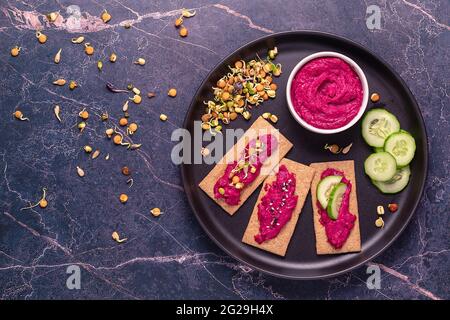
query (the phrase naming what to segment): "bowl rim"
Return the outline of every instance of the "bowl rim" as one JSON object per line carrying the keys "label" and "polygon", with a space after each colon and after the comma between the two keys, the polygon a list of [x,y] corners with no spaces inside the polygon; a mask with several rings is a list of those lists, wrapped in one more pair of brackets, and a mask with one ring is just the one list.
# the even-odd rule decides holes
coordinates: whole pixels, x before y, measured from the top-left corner
{"label": "bowl rim", "polygon": [[[366,110],[369,96],[369,88],[367,79],[363,71],[355,61],[343,54],[332,51],[321,51],[309,55],[300,60],[293,69],[290,74],[287,83],[286,92],[286,96],[290,113],[299,124],[310,131],[322,134],[335,134],[347,130],[359,121]],[[291,97],[291,90],[293,79],[298,72],[304,65],[312,60],[321,57],[336,57],[345,61],[357,74],[361,82],[363,90],[363,97],[360,108],[356,116],[348,123],[344,126],[333,129],[324,129],[315,127],[301,118],[294,108]]]}

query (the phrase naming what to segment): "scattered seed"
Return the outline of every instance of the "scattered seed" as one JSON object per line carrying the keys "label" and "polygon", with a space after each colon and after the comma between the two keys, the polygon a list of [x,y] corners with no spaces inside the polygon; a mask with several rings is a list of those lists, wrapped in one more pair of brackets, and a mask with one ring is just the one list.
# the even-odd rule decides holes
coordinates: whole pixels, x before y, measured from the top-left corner
{"label": "scattered seed", "polygon": [[29,121],[29,118],[24,117],[23,113],[19,110],[16,110],[13,114],[16,119],[23,121]]}
{"label": "scattered seed", "polygon": [[111,16],[106,9],[105,9],[102,13],[100,17],[101,17],[102,21],[105,23],[109,22],[111,20]]}
{"label": "scattered seed", "polygon": [[270,117],[271,122],[276,123],[277,123],[278,119],[279,118],[275,115],[273,113]]}
{"label": "scattered seed", "polygon": [[343,148],[341,152],[343,153],[341,154],[347,154],[350,150],[352,146],[352,143],[350,143],[350,144]]}
{"label": "scattered seed", "polygon": [[182,37],[186,37],[188,34],[188,29],[186,27],[182,26],[179,31],[179,35]]}
{"label": "scattered seed", "polygon": [[129,107],[129,101],[127,100],[124,104],[122,108],[123,113],[124,112],[127,112]]}
{"label": "scattered seed", "polygon": [[161,215],[162,213],[160,209],[161,208],[154,208],[150,210],[150,213],[155,217],[157,217]]}
{"label": "scattered seed", "polygon": [[124,89],[120,89],[114,86],[112,83],[108,82],[106,84],[107,89],[112,92],[115,93],[128,93],[128,91]]}
{"label": "scattered seed", "polygon": [[10,52],[12,54],[10,55],[14,57],[18,56],[21,50],[21,48],[17,46],[16,46],[12,48]]}
{"label": "scattered seed", "polygon": [[121,171],[123,175],[128,176],[131,174],[130,170],[127,166],[123,166],[125,167],[122,167]]}
{"label": "scattered seed", "polygon": [[221,187],[219,188],[218,189],[219,194],[224,195],[225,191],[225,189]]}
{"label": "scattered seed", "polygon": [[82,131],[83,133],[84,128],[85,130],[86,124],[83,120],[82,122],[80,122],[77,126],[81,133]]}
{"label": "scattered seed", "polygon": [[174,88],[172,88],[168,90],[168,96],[173,97],[175,97],[177,94],[177,90]]}
{"label": "scattered seed", "polygon": [[69,83],[69,86],[70,90],[73,90],[78,87],[78,84],[73,80],[72,79]]}
{"label": "scattered seed", "polygon": [[398,204],[394,203],[390,203],[389,205],[388,203],[388,208],[391,213],[393,213],[397,211],[398,209]]}
{"label": "scattered seed", "polygon": [[110,62],[114,63],[114,61],[115,63],[117,59],[117,55],[114,53],[112,53],[109,58]]}
{"label": "scattered seed", "polygon": [[95,50],[94,49],[91,45],[90,43],[86,43],[84,44],[85,48],[85,52],[87,55],[91,55],[93,54]]}
{"label": "scattered seed", "polygon": [[64,79],[58,79],[54,81],[53,80],[53,84],[60,86],[64,86],[66,84],[66,80]]}
{"label": "scattered seed", "polygon": [[116,134],[113,138],[113,142],[117,145],[121,144],[123,139],[121,135],[120,134]]}
{"label": "scattered seed", "polygon": [[137,131],[138,127],[139,126],[135,123],[131,123],[128,127],[128,131],[132,134],[133,134]]}
{"label": "scattered seed", "polygon": [[156,96],[157,95],[153,92],[148,92],[147,95],[148,98],[152,98]]}
{"label": "scattered seed", "polygon": [[124,115],[125,118],[129,118],[130,114],[126,111],[125,110]]}
{"label": "scattered seed", "polygon": [[384,215],[385,211],[383,206],[379,205],[378,207],[377,205],[377,214],[380,215]]}
{"label": "scattered seed", "polygon": [[41,199],[39,202],[39,206],[42,208],[46,208],[48,204],[48,201],[45,199]]}
{"label": "scattered seed", "polygon": [[244,119],[249,120],[251,117],[251,113],[248,111],[244,111],[242,114],[244,118]]}
{"label": "scattered seed", "polygon": [[202,147],[201,152],[202,156],[206,157],[210,154],[210,150],[208,148],[204,147]]}
{"label": "scattered seed", "polygon": [[92,147],[88,145],[85,145],[83,148],[86,153],[91,153],[92,151]]}
{"label": "scattered seed", "polygon": [[384,219],[383,221],[382,217],[379,217],[375,222],[376,227],[381,228],[383,228],[385,223],[384,224]]}
{"label": "scattered seed", "polygon": [[131,188],[133,186],[134,182],[133,178],[131,178],[127,180],[126,183],[129,184],[129,188]]}
{"label": "scattered seed", "polygon": [[262,114],[262,117],[265,119],[269,119],[271,117],[271,113],[267,112],[266,112]]}
{"label": "scattered seed", "polygon": [[129,123],[128,122],[127,118],[121,118],[119,121],[119,125],[121,126],[125,126]]}
{"label": "scattered seed", "polygon": [[196,12],[197,11],[190,11],[186,9],[183,9],[182,13],[182,17],[189,18],[195,16]]}
{"label": "scattered seed", "polygon": [[135,87],[131,84],[128,84],[127,87],[128,90],[131,90]]}
{"label": "scattered seed", "polygon": [[125,194],[120,194],[119,199],[121,203],[125,204],[128,200],[128,196]]}
{"label": "scattered seed", "polygon": [[132,144],[128,147],[132,150],[138,149],[143,145],[141,144]]}
{"label": "scattered seed", "polygon": [[373,103],[375,103],[379,101],[380,99],[380,95],[377,93],[373,93],[370,98]]}
{"label": "scattered seed", "polygon": [[99,71],[101,71],[103,67],[103,64],[101,60],[100,59],[97,63],[97,67]]}
{"label": "scattered seed", "polygon": [[62,121],[60,117],[60,107],[59,105],[55,105],[54,109],[54,113],[59,122],[63,122]]}
{"label": "scattered seed", "polygon": [[78,115],[81,119],[86,120],[89,118],[89,114],[87,110],[84,107],[83,110],[80,111]]}
{"label": "scattered seed", "polygon": [[131,24],[127,22],[127,23],[124,24],[124,28],[126,29],[130,29],[132,25]]}
{"label": "scattered seed", "polygon": [[268,55],[271,60],[275,59],[275,58],[278,53],[277,47],[274,47],[274,48],[268,51]]}
{"label": "scattered seed", "polygon": [[114,231],[112,234],[112,239],[117,242],[120,243],[127,241],[127,238],[120,239],[120,237],[118,233],[119,232]]}
{"label": "scattered seed", "polygon": [[182,17],[180,17],[176,19],[174,24],[176,28],[180,27],[182,25],[183,21]]}
{"label": "scattered seed", "polygon": [[136,104],[140,104],[142,100],[142,97],[139,95],[135,94],[133,98],[131,100]]}
{"label": "scattered seed", "polygon": [[57,65],[60,62],[61,58],[61,56],[62,48],[60,48],[56,54],[54,58],[54,61]]}
{"label": "scattered seed", "polygon": [[238,189],[243,189],[244,185],[242,182],[239,182],[235,184],[235,188]]}
{"label": "scattered seed", "polygon": [[108,138],[111,138],[114,132],[115,131],[111,128],[107,128],[105,132]]}
{"label": "scattered seed", "polygon": [[43,194],[41,198],[37,203],[33,204],[29,203],[29,206],[27,207],[21,208],[20,210],[32,209],[33,208],[39,206],[42,208],[46,208],[48,204],[47,199],[46,201],[47,189],[45,186],[42,190]]}
{"label": "scattered seed", "polygon": [[83,169],[78,166],[77,167],[77,172],[80,177],[84,177],[85,175],[85,173]]}
{"label": "scattered seed", "polygon": [[107,112],[103,112],[100,117],[102,121],[107,121],[109,118],[109,116]]}
{"label": "scattered seed", "polygon": [[84,36],[78,36],[80,37],[72,38],[71,41],[72,43],[77,44],[81,44],[84,40],[85,39]]}
{"label": "scattered seed", "polygon": [[92,155],[91,157],[92,159],[96,159],[100,154],[100,151],[99,150],[95,150]]}
{"label": "scattered seed", "polygon": [[327,143],[324,148],[325,150],[329,150],[331,153],[336,154],[340,153],[341,152],[341,148],[336,144],[328,145]]}
{"label": "scattered seed", "polygon": [[105,160],[109,160],[110,158],[109,152],[105,157]]}
{"label": "scattered seed", "polygon": [[136,94],[136,95],[140,95],[141,92],[138,88],[134,87],[133,86],[132,92]]}
{"label": "scattered seed", "polygon": [[52,12],[46,15],[46,16],[49,22],[55,22],[59,15],[58,12]]}
{"label": "scattered seed", "polygon": [[166,121],[168,118],[168,116],[164,114],[160,114],[160,120],[162,121]]}
{"label": "scattered seed", "polygon": [[134,60],[134,63],[142,66],[145,65],[146,61],[146,60],[142,58],[138,58],[135,62]]}
{"label": "scattered seed", "polygon": [[36,32],[36,36],[37,38],[39,43],[44,44],[47,40],[47,36],[41,32],[39,31]]}

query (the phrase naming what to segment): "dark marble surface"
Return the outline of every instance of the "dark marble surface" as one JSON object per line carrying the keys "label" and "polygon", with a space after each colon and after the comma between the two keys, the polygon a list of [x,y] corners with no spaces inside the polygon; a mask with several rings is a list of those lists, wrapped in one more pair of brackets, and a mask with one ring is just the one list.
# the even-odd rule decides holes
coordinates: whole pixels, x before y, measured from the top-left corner
{"label": "dark marble surface", "polygon": [[[450,27],[450,6],[448,1],[387,0],[359,1],[169,1],[2,1],[0,5],[0,133],[0,295],[2,299],[107,298],[274,299],[446,299],[450,298],[449,235],[449,177],[450,119],[448,90]],[[405,80],[418,100],[427,126],[431,156],[427,186],[418,211],[404,233],[386,252],[374,260],[382,269],[381,290],[366,289],[366,266],[336,278],[317,281],[288,281],[260,274],[230,258],[213,244],[199,226],[189,207],[182,189],[178,168],[170,162],[170,132],[181,125],[191,97],[207,73],[218,61],[241,45],[269,33],[297,29],[309,29],[332,32],[352,39],[364,45],[390,63]],[[104,136],[105,124],[93,118],[107,109],[113,121],[117,121],[125,95],[109,93],[103,86],[106,79],[122,84],[131,82],[146,92],[155,90],[157,97],[138,106],[131,105],[132,118],[141,126],[133,141],[144,143],[139,152],[113,146]],[[77,4],[82,10],[81,32],[68,19],[51,25],[44,23],[43,14],[57,10],[67,19],[67,6]],[[182,7],[197,9],[197,16],[184,22],[190,31],[188,38],[180,38],[172,24]],[[373,3],[381,7],[382,21],[380,30],[368,31],[365,21],[367,7]],[[81,290],[66,289],[66,267],[72,264],[81,266]],[[82,33],[97,49],[93,57],[85,56],[81,45],[71,44],[69,38]],[[48,187],[48,208],[19,211],[29,202],[39,199],[43,186]],[[92,113],[87,128],[81,135],[76,128],[77,114],[85,106]],[[77,80],[80,87],[73,91],[50,84],[57,77]],[[134,186],[129,189],[119,170],[125,164],[133,170]],[[96,61],[108,57],[113,50],[119,56],[115,66],[106,61],[100,74],[96,68]],[[81,149],[87,143],[103,152],[97,160],[91,160]],[[49,39],[45,45],[38,44],[33,31],[41,27]],[[11,115],[18,107],[30,118],[29,122],[15,121]],[[106,26],[97,17],[105,7],[114,18]],[[119,245],[110,239],[114,229],[129,240]],[[61,105],[63,122],[59,124],[52,113],[54,104]],[[163,208],[166,214],[156,219],[148,211],[155,206]],[[20,56],[13,59],[8,52],[15,44],[23,47]],[[62,48],[62,61],[58,66],[51,61],[58,48]],[[142,68],[131,63],[138,56],[146,57],[148,63]],[[118,194],[127,192],[131,200],[125,206],[119,203]],[[178,95],[174,100],[164,94],[169,87],[177,87]],[[158,118],[161,112],[170,114],[169,122],[161,123]],[[76,165],[85,168],[86,176],[81,178],[76,175]],[[134,26],[128,31],[122,25],[128,21]],[[110,154],[110,161],[103,159],[106,153]]]}

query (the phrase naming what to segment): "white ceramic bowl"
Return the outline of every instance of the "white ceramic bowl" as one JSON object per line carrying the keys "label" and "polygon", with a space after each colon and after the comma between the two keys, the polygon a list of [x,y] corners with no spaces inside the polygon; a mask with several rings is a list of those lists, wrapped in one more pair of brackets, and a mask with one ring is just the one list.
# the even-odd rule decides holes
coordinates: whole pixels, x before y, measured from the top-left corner
{"label": "white ceramic bowl", "polygon": [[[310,131],[322,134],[334,134],[345,130],[351,127],[358,122],[364,113],[367,106],[369,93],[368,82],[361,68],[350,58],[342,54],[335,52],[324,51],[312,54],[303,59],[295,66],[290,75],[287,84],[286,94],[288,105],[290,112],[296,121],[302,126]],[[332,129],[323,129],[314,127],[301,118],[294,108],[291,98],[291,88],[293,79],[299,70],[307,63],[312,60],[321,57],[336,57],[341,59],[348,63],[356,73],[360,79],[363,91],[363,97],[360,109],[356,116],[348,123],[343,127]]]}

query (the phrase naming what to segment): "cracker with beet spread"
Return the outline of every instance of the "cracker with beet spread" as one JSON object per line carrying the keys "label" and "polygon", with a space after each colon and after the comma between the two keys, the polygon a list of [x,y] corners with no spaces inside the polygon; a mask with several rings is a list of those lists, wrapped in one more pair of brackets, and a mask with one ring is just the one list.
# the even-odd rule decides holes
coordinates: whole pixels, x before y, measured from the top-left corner
{"label": "cracker with beet spread", "polygon": [[[282,256],[285,256],[289,244],[294,231],[310,187],[315,170],[307,166],[288,159],[283,159],[276,168],[273,173],[266,179],[250,218],[250,220],[242,240],[245,243],[266,251]],[[286,179],[293,178],[292,190],[284,189],[291,194],[290,196],[294,202],[290,204],[288,200],[283,204],[289,207],[288,209],[291,214],[290,218],[284,220],[277,231],[270,236],[262,237],[264,228],[261,224],[259,217],[259,210],[266,210],[264,198],[272,191],[271,188],[281,187],[277,182],[282,182],[283,177],[277,176],[282,169]],[[275,209],[280,206],[279,199],[275,199],[274,203]]]}
{"label": "cracker with beet spread", "polygon": [[[356,190],[356,183],[353,160],[341,161],[317,163],[313,163],[309,166],[317,171],[316,172],[311,184],[311,188],[314,226],[316,239],[316,250],[318,255],[331,254],[336,254],[361,251],[361,243],[359,221],[358,208]],[[318,183],[322,180],[321,176],[326,170],[333,171],[337,173],[341,173],[351,185],[351,189],[348,200],[348,212],[355,217],[347,216],[353,219],[353,225],[344,243],[340,243],[342,241],[336,233],[342,232],[341,230],[330,225],[333,229],[329,229],[330,235],[334,235],[337,237],[332,240],[329,239],[325,226],[321,221],[321,215],[320,210],[321,206],[317,194]],[[339,218],[342,208],[342,202],[339,210],[339,214],[336,220],[332,221],[327,219],[327,222],[335,223]]]}
{"label": "cracker with beet spread", "polygon": [[[287,153],[292,147],[292,143],[288,140],[276,129],[267,121],[260,116],[250,127],[237,142],[225,155],[220,161],[200,183],[199,186],[204,192],[229,214],[233,215],[258,187]],[[269,137],[266,142],[272,141],[274,148],[269,152],[264,153],[265,157],[260,162],[255,173],[250,173],[247,168],[245,174],[241,172],[236,173],[241,179],[244,186],[239,191],[238,202],[235,197],[233,204],[227,203],[234,199],[229,198],[225,199],[220,197],[218,193],[218,184],[220,179],[226,179],[225,174],[230,165],[236,163],[240,163],[241,159],[246,153],[248,149],[253,148],[255,141],[259,141],[259,138]],[[229,182],[223,184],[221,188],[227,188],[232,183],[231,178]],[[246,184],[244,179],[249,179],[250,176],[254,180]],[[228,188],[224,194],[228,195]],[[234,188],[229,190],[236,192]],[[264,146],[265,140],[262,138]]]}

